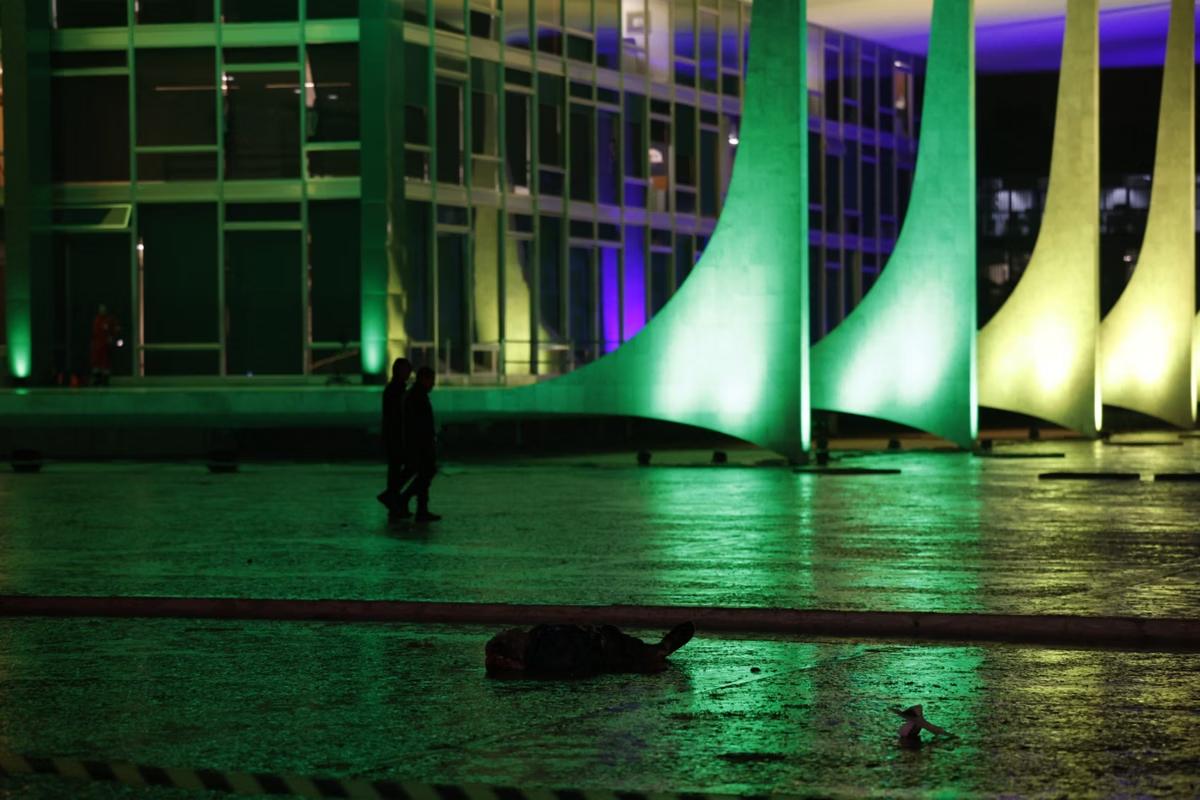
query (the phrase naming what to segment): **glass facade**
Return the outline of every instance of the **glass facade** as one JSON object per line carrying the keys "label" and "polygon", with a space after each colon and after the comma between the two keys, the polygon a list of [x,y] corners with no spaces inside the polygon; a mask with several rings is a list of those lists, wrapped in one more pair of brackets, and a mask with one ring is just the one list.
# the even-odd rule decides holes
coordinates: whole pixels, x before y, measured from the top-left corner
{"label": "glass facade", "polygon": [[[361,230],[365,128],[388,121],[389,353],[430,364],[451,381],[504,382],[560,373],[597,358],[635,335],[685,281],[715,228],[736,156],[753,6],[741,0],[392,0],[388,5],[401,35],[389,39],[389,111],[364,100],[358,2],[340,0],[53,0],[50,112],[54,228],[49,287],[54,377],[87,374],[89,322],[102,303],[124,326],[127,344],[114,361],[114,376],[146,377],[358,374],[362,371]],[[913,176],[922,62],[910,55],[814,26],[810,31],[811,256],[814,340],[833,328],[869,290],[894,245]]]}
{"label": "glass facade", "polygon": [[[1048,178],[988,178],[981,179],[977,203],[979,222],[979,320],[982,325],[1004,304],[1028,265],[1036,243],[1046,202]],[[1099,202],[1100,224],[1100,310],[1102,318],[1116,305],[1136,267],[1148,221],[1151,196],[1151,176],[1147,174],[1104,174],[1102,178]],[[1200,209],[1200,178],[1197,178],[1196,199]],[[1200,226],[1198,222],[1196,251],[1200,256]]]}

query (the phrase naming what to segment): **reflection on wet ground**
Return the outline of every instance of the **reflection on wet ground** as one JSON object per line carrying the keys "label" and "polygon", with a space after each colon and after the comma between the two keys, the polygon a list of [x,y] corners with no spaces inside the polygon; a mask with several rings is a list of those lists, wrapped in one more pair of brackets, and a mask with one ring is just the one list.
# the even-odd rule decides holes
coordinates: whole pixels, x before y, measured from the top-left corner
{"label": "reflection on wet ground", "polygon": [[[1200,664],[1194,656],[990,645],[919,645],[699,637],[674,656],[671,669],[655,676],[612,676],[576,681],[491,681],[484,677],[481,648],[492,631],[474,628],[251,622],[36,620],[0,620],[0,750],[167,765],[440,782],[482,782],[513,786],[836,794],[1075,796],[1197,796],[1200,771]],[[53,778],[0,780],[0,796],[55,798],[120,796],[107,787],[67,784]],[[898,746],[895,708],[921,702],[928,718],[954,735],[912,750]],[[148,797],[192,796],[151,790]]]}
{"label": "reflection on wet ground", "polygon": [[[1150,482],[1152,473],[1195,471],[1200,463],[1200,440],[1158,434],[1180,443],[1170,447],[1127,447],[1091,442],[1044,442],[996,447],[997,454],[1065,453],[1060,459],[980,458],[964,453],[842,453],[840,465],[900,467],[902,475],[799,475],[786,468],[633,466],[633,455],[497,464],[449,464],[434,485],[434,507],[447,517],[435,526],[389,525],[374,498],[384,476],[382,465],[248,464],[235,475],[210,475],[201,464],[53,464],[37,476],[0,473],[0,593],[377,598],[442,601],[759,606],[861,610],[975,611],[1193,617],[1200,604],[1200,530],[1196,524],[1200,484]],[[1037,474],[1047,470],[1137,471],[1146,479],[1127,483],[1038,481]],[[655,454],[655,464],[703,465],[709,452]],[[748,462],[768,457],[760,451],[731,452],[731,462]]]}

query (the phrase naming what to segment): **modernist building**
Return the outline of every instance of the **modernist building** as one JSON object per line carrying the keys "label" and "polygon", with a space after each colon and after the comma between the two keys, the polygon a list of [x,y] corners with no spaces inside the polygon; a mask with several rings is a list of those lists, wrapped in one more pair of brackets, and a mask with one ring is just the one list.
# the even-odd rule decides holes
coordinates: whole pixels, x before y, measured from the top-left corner
{"label": "modernist building", "polygon": [[[736,155],[747,58],[752,58],[752,5],[739,0],[195,0],[28,0],[6,4],[0,27],[5,97],[31,120],[25,134],[8,140],[3,157],[24,171],[3,197],[7,229],[21,228],[28,267],[28,297],[0,300],[0,314],[28,302],[32,343],[9,343],[0,321],[0,347],[28,347],[30,382],[44,384],[87,375],[92,321],[102,303],[123,325],[113,371],[117,381],[233,376],[354,376],[382,372],[386,354],[431,364],[452,382],[518,382],[570,370],[629,340],[686,279],[715,227]],[[912,179],[923,63],[919,58],[834,31],[809,29],[811,316],[814,341],[835,326],[873,284],[894,244]],[[365,271],[386,269],[387,320],[361,313]],[[18,203],[42,207],[49,235],[31,235],[29,214],[12,214]],[[364,328],[373,326],[387,353],[363,348]]]}

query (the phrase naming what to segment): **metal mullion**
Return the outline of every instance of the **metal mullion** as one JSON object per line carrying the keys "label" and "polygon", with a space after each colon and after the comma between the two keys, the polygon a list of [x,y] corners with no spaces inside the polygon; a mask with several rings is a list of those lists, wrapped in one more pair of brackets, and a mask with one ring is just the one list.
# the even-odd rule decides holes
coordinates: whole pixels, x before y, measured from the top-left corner
{"label": "metal mullion", "polygon": [[499,39],[499,50],[497,101],[497,137],[499,158],[499,186],[500,190],[499,223],[496,227],[497,243],[497,285],[498,319],[497,334],[499,341],[499,350],[496,363],[497,382],[502,382],[506,374],[507,306],[507,282],[506,278],[508,221],[507,198],[510,189],[507,171],[507,148],[506,109],[507,105],[506,42],[503,33],[506,12],[502,3],[500,8],[494,9],[493,17],[501,32]]}
{"label": "metal mullion", "polygon": [[225,72],[232,74],[243,73],[286,72],[304,68],[304,58],[300,58],[296,61],[286,62],[248,62],[225,65]]}
{"label": "metal mullion", "polygon": [[[862,170],[864,145],[863,108],[862,65],[864,58],[863,49],[866,42],[857,42],[854,51],[855,61],[851,78],[855,85],[855,99],[858,109],[856,130],[857,156],[854,171],[854,178],[856,186],[858,229],[857,237],[858,241],[855,251],[854,268],[851,283],[851,293],[854,306],[861,302],[863,291],[862,255],[863,249],[863,179]],[[853,309],[848,307],[847,314]]]}
{"label": "metal mullion", "polygon": [[425,270],[431,290],[429,299],[431,327],[430,333],[433,343],[433,369],[437,371],[440,339],[438,262],[439,256],[437,216],[438,212],[437,115],[437,77],[436,38],[434,30],[435,10],[435,0],[426,0],[427,70],[427,83],[426,87],[429,111],[426,122],[430,159],[431,179],[429,183],[431,210],[427,235],[431,238]]}
{"label": "metal mullion", "polygon": [[114,66],[112,67],[95,67],[63,68],[53,69],[50,74],[52,78],[69,77],[95,77],[128,76],[132,74],[132,70],[127,66],[122,67]]}
{"label": "metal mullion", "polygon": [[301,220],[255,221],[234,221],[224,223],[224,231],[229,232],[261,232],[304,231],[303,215]]}
{"label": "metal mullion", "polygon": [[818,246],[819,269],[817,275],[817,288],[820,300],[818,304],[820,329],[823,337],[829,330],[828,310],[826,306],[827,291],[826,268],[826,237],[829,231],[829,211],[826,167],[828,151],[828,127],[825,113],[828,108],[828,96],[825,88],[827,83],[824,79],[826,39],[824,30],[819,33],[818,51],[820,55],[822,76],[821,89],[821,106],[822,112],[820,122],[818,180],[820,191],[823,224]]}
{"label": "metal mullion", "polygon": [[838,161],[838,174],[833,177],[839,189],[837,216],[837,226],[839,261],[838,275],[836,281],[837,296],[835,305],[839,322],[846,317],[845,298],[846,266],[846,230],[845,225],[846,209],[845,160],[847,156],[845,121],[845,109],[846,89],[844,82],[846,73],[844,60],[847,47],[845,34],[840,34],[838,39],[837,62],[837,81],[839,85],[839,101],[837,109],[837,128],[841,143],[841,154]]}
{"label": "metal mullion", "polygon": [[[561,224],[562,235],[559,244],[559,260],[557,267],[559,278],[559,313],[560,325],[559,336],[560,340],[570,341],[570,278],[569,267],[570,235],[572,192],[571,179],[573,173],[571,139],[571,108],[572,104],[570,71],[565,65],[569,61],[566,57],[566,35],[564,32],[564,70],[563,81],[564,101],[562,122],[564,159],[562,164],[564,179],[562,198],[562,220]],[[566,6],[564,2],[562,22],[565,22]]]}
{"label": "metal mullion", "polygon": [[[470,10],[468,0],[462,0],[465,35],[466,62],[467,66],[463,92],[462,135],[463,180],[467,198],[468,231],[474,230],[476,224],[473,197],[473,173],[474,143],[472,135],[472,118],[474,83],[472,63],[472,37],[470,33]],[[461,267],[466,271],[462,281],[464,297],[460,299],[465,308],[466,330],[473,331],[474,296],[474,237],[469,231],[465,239],[465,263]],[[466,357],[465,366],[468,376],[473,372],[473,359],[471,355],[471,336],[467,333],[462,344]],[[465,331],[458,331],[461,336]],[[451,366],[448,362],[448,371]]]}
{"label": "metal mullion", "polygon": [[[881,185],[882,177],[881,172],[882,160],[881,156],[882,140],[882,134],[877,130],[873,138],[873,155],[875,159],[874,180],[874,193],[875,201],[874,216],[875,246],[876,262],[875,267],[877,276],[882,268],[878,243],[882,238],[882,206]],[[877,46],[874,70],[874,78],[876,87],[873,112],[877,127],[880,119],[881,70],[882,52]]]}
{"label": "metal mullion", "polygon": [[213,0],[215,39],[214,59],[216,88],[216,122],[217,164],[216,182],[217,190],[217,296],[219,357],[218,375],[222,377],[227,375],[228,350],[226,294],[225,176],[224,117],[225,88],[223,54],[223,33],[224,25],[221,19],[221,0]]}
{"label": "metal mullion", "polygon": [[212,153],[218,151],[218,145],[163,145],[159,146],[151,145],[137,145],[135,137],[134,150],[136,154],[181,154],[204,153]]}
{"label": "metal mullion", "polygon": [[361,141],[349,141],[327,142],[316,141],[314,142],[305,142],[304,149],[308,152],[331,152],[335,151],[344,152],[349,152],[361,150]]}
{"label": "metal mullion", "polygon": [[[617,136],[618,142],[616,167],[618,176],[617,199],[620,223],[619,233],[620,237],[617,253],[617,275],[618,317],[617,334],[618,346],[627,340],[627,333],[625,329],[625,301],[626,271],[627,265],[625,256],[626,244],[626,205],[625,142],[626,74],[623,62],[624,46],[618,35],[617,62],[619,105],[617,116]],[[624,8],[618,8],[620,15],[618,22],[623,18]],[[645,6],[643,1],[642,6],[643,19],[645,19]]]}
{"label": "metal mullion", "polygon": [[141,276],[138,254],[139,231],[138,224],[139,220],[137,196],[137,106],[134,41],[134,10],[135,0],[126,0],[127,20],[126,55],[128,91],[129,95],[128,110],[129,129],[128,140],[130,167],[130,196],[131,214],[129,232],[131,314],[137,314],[138,324],[131,326],[131,352],[135,354],[132,369],[134,376],[142,377],[144,372],[137,349],[141,343],[144,319],[144,310],[142,305]]}
{"label": "metal mullion", "polygon": [[528,122],[530,135],[531,193],[531,203],[533,215],[532,262],[532,278],[530,296],[530,375],[540,375],[540,315],[541,242],[540,175],[541,170],[540,153],[540,104],[541,82],[539,70],[539,52],[535,33],[538,27],[536,0],[512,0],[525,3],[527,7],[527,35],[531,44],[530,50],[532,85],[532,91]]}
{"label": "metal mullion", "polygon": [[[307,94],[309,89],[307,48],[304,36],[307,11],[307,0],[299,0],[298,15],[299,22],[297,47],[298,57],[297,66],[300,86],[299,101],[299,125],[300,143],[299,154],[302,178],[300,206],[301,216],[300,249],[301,321],[302,374],[311,374],[311,333],[312,329],[310,288],[311,272],[309,240],[308,176],[307,135]],[[315,73],[313,83],[315,93]]]}
{"label": "metal mullion", "polygon": [[142,343],[137,348],[142,351],[210,351],[219,349],[220,343]]}

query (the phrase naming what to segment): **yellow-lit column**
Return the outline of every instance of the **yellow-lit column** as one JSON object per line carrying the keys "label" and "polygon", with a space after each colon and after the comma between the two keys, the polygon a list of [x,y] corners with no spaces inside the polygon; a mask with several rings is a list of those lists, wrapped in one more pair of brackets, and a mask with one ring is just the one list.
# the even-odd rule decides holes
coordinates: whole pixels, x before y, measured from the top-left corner
{"label": "yellow-lit column", "polygon": [[1195,181],[1195,37],[1195,6],[1192,0],[1173,0],[1158,125],[1156,156],[1148,224],[1136,270],[1115,307],[1102,323],[1100,370],[1103,402],[1163,419],[1181,427],[1191,427],[1195,421],[1196,381],[1192,373],[1192,342],[1195,319]]}
{"label": "yellow-lit column", "polygon": [[1097,366],[1099,315],[1099,233],[1098,210],[1099,182],[1099,132],[1098,0],[1069,0],[1067,10],[1049,189],[1041,230],[1030,263],[1008,301],[978,335],[978,380],[980,405],[1032,415],[1065,426],[1086,435],[1095,435],[1102,424]]}

